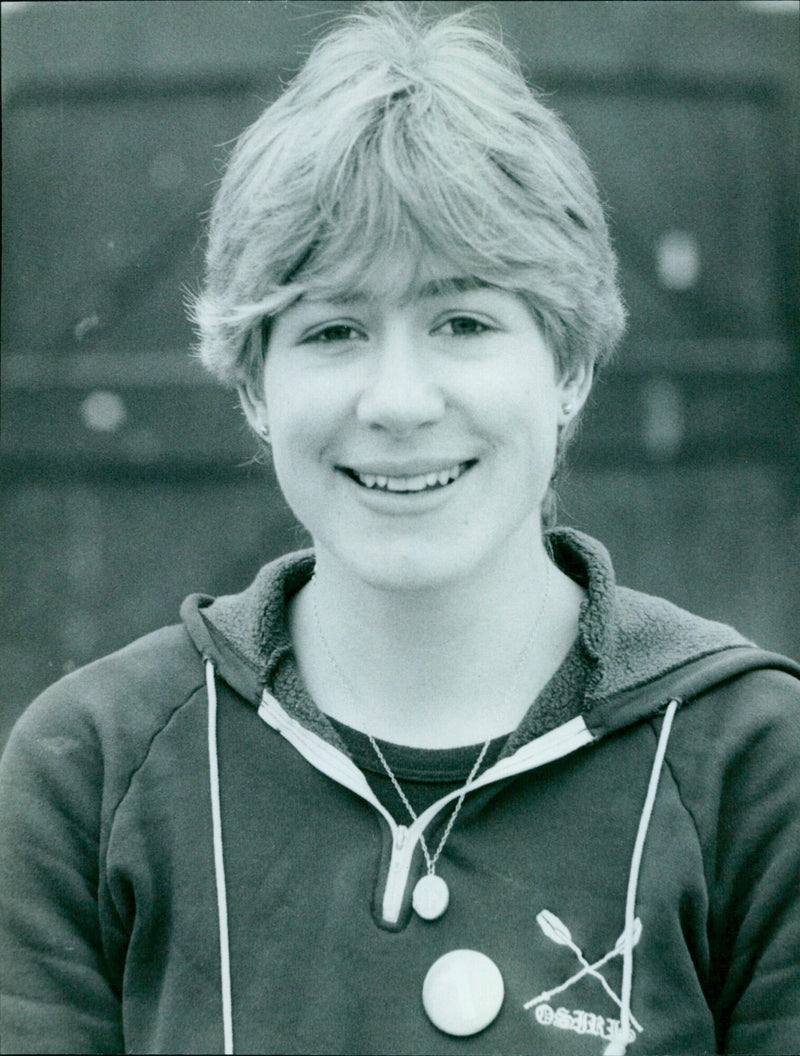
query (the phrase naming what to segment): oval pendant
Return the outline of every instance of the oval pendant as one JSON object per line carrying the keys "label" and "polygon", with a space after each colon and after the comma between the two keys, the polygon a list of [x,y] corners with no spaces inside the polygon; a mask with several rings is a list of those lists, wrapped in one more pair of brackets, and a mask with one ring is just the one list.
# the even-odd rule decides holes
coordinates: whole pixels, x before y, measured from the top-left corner
{"label": "oval pendant", "polygon": [[440,1030],[453,1036],[462,1037],[477,1034],[491,1024],[498,1015],[504,999],[504,983],[499,969],[489,957],[475,950],[459,949],[443,955],[430,968],[423,983],[422,998],[425,1010],[432,1023]]}
{"label": "oval pendant", "polygon": [[415,885],[412,896],[412,904],[416,913],[425,920],[435,920],[442,916],[449,903],[449,889],[447,884],[441,877],[431,872],[420,878]]}

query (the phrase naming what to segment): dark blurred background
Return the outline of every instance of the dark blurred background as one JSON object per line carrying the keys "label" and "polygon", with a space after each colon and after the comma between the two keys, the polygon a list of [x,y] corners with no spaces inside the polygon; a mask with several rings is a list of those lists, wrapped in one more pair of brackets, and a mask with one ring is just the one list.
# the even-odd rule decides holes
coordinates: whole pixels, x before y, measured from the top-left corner
{"label": "dark blurred background", "polygon": [[[185,289],[196,284],[202,267],[202,221],[218,178],[226,146],[264,107],[344,2],[107,2],[3,4],[3,217],[2,424],[5,569],[2,620],[3,704],[0,741],[26,701],[60,675],[162,624],[175,621],[184,594],[240,590],[265,560],[305,542],[266,468],[253,463],[254,445],[239,416],[235,396],[218,389],[187,355],[192,339],[181,307]],[[599,382],[563,493],[562,518],[600,537],[612,551],[621,582],[666,596],[706,616],[733,623],[767,647],[800,655],[797,561],[800,539],[800,383],[797,256],[799,106],[798,4],[723,2],[516,2],[488,4],[530,76],[573,128],[592,161],[611,218],[630,315],[630,331],[617,362]]]}

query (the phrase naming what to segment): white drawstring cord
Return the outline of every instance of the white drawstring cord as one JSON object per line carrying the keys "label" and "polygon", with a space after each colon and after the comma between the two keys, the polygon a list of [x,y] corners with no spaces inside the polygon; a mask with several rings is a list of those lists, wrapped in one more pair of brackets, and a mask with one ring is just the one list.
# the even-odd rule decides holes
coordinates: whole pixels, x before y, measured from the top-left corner
{"label": "white drawstring cord", "polygon": [[206,657],[205,665],[208,707],[208,747],[214,862],[217,900],[220,955],[221,991],[225,1056],[233,1056],[232,1006],[226,885],[223,852],[219,783],[219,768],[217,742],[217,700],[213,662]]}
{"label": "white drawstring cord", "polygon": [[641,816],[631,862],[626,900],[625,915],[620,1033],[618,1040],[610,1042],[604,1051],[604,1056],[625,1056],[631,1024],[631,1003],[635,918],[635,906],[641,860],[674,716],[680,701],[672,700],[667,708],[660,732],[646,796]]}

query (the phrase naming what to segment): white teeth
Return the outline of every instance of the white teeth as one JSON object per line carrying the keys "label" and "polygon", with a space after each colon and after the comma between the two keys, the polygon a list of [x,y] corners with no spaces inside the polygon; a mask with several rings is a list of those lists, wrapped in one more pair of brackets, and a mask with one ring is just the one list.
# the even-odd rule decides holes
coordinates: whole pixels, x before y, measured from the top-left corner
{"label": "white teeth", "polygon": [[425,490],[426,484],[426,477],[421,475],[413,477],[404,477],[388,478],[387,490],[398,492],[417,491]]}
{"label": "white teeth", "polygon": [[356,472],[355,476],[362,485],[371,489],[378,489],[401,493],[418,492],[435,487],[445,486],[459,478],[467,468],[464,463],[454,466],[449,469],[408,477],[392,477],[383,475],[360,473]]}

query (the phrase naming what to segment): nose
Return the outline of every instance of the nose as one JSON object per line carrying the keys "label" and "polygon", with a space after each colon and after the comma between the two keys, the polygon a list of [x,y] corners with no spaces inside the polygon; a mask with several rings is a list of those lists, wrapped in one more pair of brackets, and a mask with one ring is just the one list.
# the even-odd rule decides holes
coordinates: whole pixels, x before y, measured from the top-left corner
{"label": "nose", "polygon": [[432,424],[440,420],[445,413],[445,398],[433,374],[432,351],[424,349],[422,341],[414,338],[405,327],[398,327],[384,335],[370,360],[369,373],[356,406],[359,422],[370,427],[381,428],[398,435],[405,435],[422,426]]}

